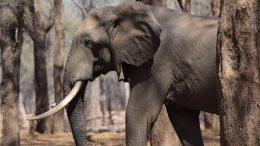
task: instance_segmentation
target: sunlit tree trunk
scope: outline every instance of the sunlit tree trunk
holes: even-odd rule
[[[260,66],[259,62],[260,54],[260,39],[259,32],[260,28],[259,17],[259,0],[221,0],[221,10],[219,26],[217,50],[218,50],[218,74],[219,80],[218,84],[220,104],[221,144],[224,146],[236,146],[240,145],[253,146],[260,146],[260,82],[259,78]]]
[[[55,0],[54,3],[54,19],[55,35],[55,39],[54,58],[54,84],[55,98],[55,102],[58,103],[63,100],[63,74],[64,54],[64,38],[65,36],[64,31],[63,16],[64,11],[63,0]],[[64,131],[64,110],[61,110],[61,111],[54,115],[53,118],[53,130],[52,128],[53,133],[59,133]]]
[[[2,72],[3,72],[2,76],[3,80],[1,85],[1,89],[2,105],[1,109],[3,117],[2,144],[4,146],[20,146],[20,139],[19,120],[18,116],[19,110],[19,93],[20,89],[19,85],[20,75],[20,65],[21,61],[20,60],[21,50],[23,39],[22,33],[23,25],[23,1],[11,1],[16,2],[15,4],[8,1],[1,1],[0,12],[0,42],[1,52]]]

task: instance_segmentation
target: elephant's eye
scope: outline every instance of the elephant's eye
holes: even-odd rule
[[[84,43],[85,46],[91,49],[93,46],[93,45],[92,41],[88,40],[85,40]]]
[[[114,26],[113,27],[114,29],[117,28],[124,19],[123,18],[119,18],[114,21]]]

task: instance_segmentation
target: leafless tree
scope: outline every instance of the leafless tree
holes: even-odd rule
[[[94,8],[93,0],[72,0],[75,5],[81,10],[83,20],[87,15],[88,13],[92,8]]]

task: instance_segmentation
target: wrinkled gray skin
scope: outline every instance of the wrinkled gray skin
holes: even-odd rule
[[[81,25],[75,35],[65,68],[64,81],[64,89],[66,95],[70,91],[76,81],[83,81],[86,83],[94,79],[98,76],[113,70],[117,72],[120,77],[123,73],[125,81],[130,81],[131,91],[126,113],[126,142],[127,146],[145,146],[147,141],[147,137],[153,123],[157,118],[163,104],[165,103],[171,121],[181,141],[185,145],[203,145],[199,123],[199,112],[200,110],[218,114],[218,107],[215,87],[216,79],[216,48],[217,20],[209,18],[192,16],[188,14],[180,13],[161,7],[150,7],[138,2],[132,3],[126,3],[116,7],[108,7],[93,9]],[[68,106],[67,111],[75,142],[77,146],[82,146],[87,144],[85,133],[85,125],[83,113],[83,89]]]

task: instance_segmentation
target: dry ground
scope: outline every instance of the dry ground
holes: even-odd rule
[[[71,133],[57,134],[55,135],[37,134],[29,136],[27,132],[22,130],[21,135],[21,145],[24,146],[73,146],[75,145],[73,141],[73,139]],[[105,132],[101,133],[98,133],[93,135],[90,139],[94,146],[120,146],[124,145],[124,139],[125,135],[124,132],[117,133],[113,132]],[[203,132],[203,136],[205,144],[205,146],[219,146],[219,135],[217,131],[208,130],[204,130]]]
[[[21,146],[75,146],[72,135],[71,133],[65,133],[52,135],[42,134],[35,133],[34,135],[29,135],[28,129],[26,130],[22,130],[21,133]],[[125,142],[125,133],[123,132],[103,132],[101,133],[95,133],[91,136],[89,140],[91,141],[92,145],[93,146],[123,146]],[[205,145],[206,146],[220,146],[219,141],[219,135],[218,131],[214,130],[203,130],[202,132]],[[115,123],[115,127],[121,129],[125,127],[124,123],[125,111],[117,113],[114,117],[113,115],[113,120]],[[2,145],[2,134],[0,131],[0,145]]]

